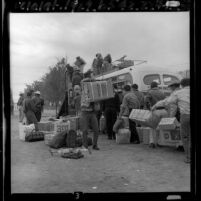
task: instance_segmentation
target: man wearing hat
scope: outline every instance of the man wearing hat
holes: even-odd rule
[[[179,110],[177,110],[177,106],[174,104],[173,103],[168,105],[167,103],[168,99],[172,96],[171,95],[175,95],[173,94],[177,92],[176,91],[180,89],[180,82],[178,81],[174,81],[172,82],[168,85],[168,87],[171,91],[170,95],[171,96],[169,96],[163,100],[159,101],[153,106],[152,106],[151,110],[154,110],[158,108],[162,107],[166,108],[169,112],[169,116],[172,117],[176,116],[176,117],[179,122]]]
[[[74,66],[74,70],[72,78],[72,87],[74,88],[75,85],[80,85],[81,81],[83,78],[83,76],[81,72],[80,74],[80,70],[78,66]]]
[[[157,103],[159,101],[165,99],[165,95],[162,91],[162,90],[159,89],[158,84],[157,82],[153,81],[150,85],[150,90],[148,91],[146,96],[145,97],[144,105],[146,109],[151,109],[151,107]]]
[[[34,105],[36,109],[35,114],[36,117],[38,122],[40,122],[41,118],[41,114],[43,110],[44,102],[44,101],[40,96],[40,91],[37,91],[34,93],[35,95],[33,98]]]
[[[26,124],[28,125],[33,123],[35,126],[35,130],[38,131],[38,123],[35,113],[36,109],[32,98],[33,90],[29,90],[26,95],[26,97],[24,101],[23,102],[23,110],[25,114],[26,118],[26,122],[27,120]]]
[[[20,96],[18,100],[17,105],[19,109],[19,122],[22,122],[24,118],[23,106],[24,96],[24,95],[21,91],[19,95],[20,95]]]
[[[179,108],[180,112],[180,131],[183,145],[185,153],[185,161],[186,163],[190,163],[191,161],[191,137],[190,118],[190,79],[188,78],[183,78],[181,81],[181,89],[177,90],[174,91],[166,101],[166,103],[164,104],[169,105],[174,104]]]

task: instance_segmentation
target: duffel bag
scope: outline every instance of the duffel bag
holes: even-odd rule
[[[71,151],[67,153],[63,153],[62,152],[61,157],[65,158],[76,159],[83,158],[84,156],[81,151],[76,152],[78,153]]]
[[[41,131],[33,131],[31,132],[26,134],[25,139],[26,142],[31,142],[44,140],[44,133]]]
[[[76,138],[76,147],[81,147],[83,144],[82,136],[81,138],[80,136]],[[87,141],[89,147],[90,146],[92,145],[92,138],[91,137],[87,137]]]
[[[64,132],[61,132],[55,135],[52,139],[51,141],[50,139],[49,145],[51,148],[55,148],[57,149],[65,146],[66,141],[67,131],[62,131]]]

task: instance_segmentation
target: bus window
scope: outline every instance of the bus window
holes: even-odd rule
[[[169,85],[171,83],[177,81],[175,82],[179,82],[179,79],[176,77],[171,75],[165,74],[163,76],[163,81],[165,85]]]
[[[144,75],[143,81],[145,85],[149,85],[154,81],[158,83],[159,84],[161,84],[160,75],[158,74],[150,74],[145,76]]]

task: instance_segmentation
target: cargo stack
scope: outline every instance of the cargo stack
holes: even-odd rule
[[[160,133],[159,132],[159,137],[158,144],[162,146],[174,146],[179,147],[177,146],[182,146],[182,143],[180,131],[180,124],[175,117],[171,118],[162,118],[158,126]]]
[[[95,102],[108,99],[114,97],[114,95],[112,83],[111,81],[95,81],[93,82],[83,82],[82,85],[82,91],[84,94],[83,96],[85,97],[86,101],[91,102]]]

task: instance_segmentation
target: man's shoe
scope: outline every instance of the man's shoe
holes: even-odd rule
[[[97,147],[99,146],[93,146],[93,149],[96,150],[101,150]]]

